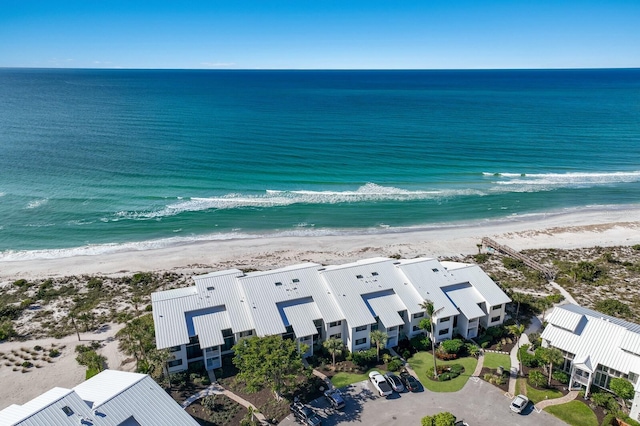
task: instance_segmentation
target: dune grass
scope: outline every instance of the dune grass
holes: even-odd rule
[[[492,369],[496,369],[501,365],[507,373],[511,367],[511,360],[509,355],[501,354],[497,353],[485,352],[484,357],[483,367],[487,367]]]
[[[598,426],[598,421],[594,412],[583,402],[574,400],[564,404],[546,407],[544,410],[572,426]]]
[[[461,390],[473,373],[478,362],[476,358],[472,357],[467,357],[445,362],[438,360],[438,365],[445,365],[460,364],[464,366],[465,370],[461,375],[452,380],[441,382],[436,382],[427,376],[427,370],[433,366],[433,357],[430,352],[423,351],[417,353],[412,357],[408,361],[420,381],[425,388],[435,392],[455,392]]]

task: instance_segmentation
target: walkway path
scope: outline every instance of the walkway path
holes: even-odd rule
[[[566,395],[559,398],[549,399],[539,402],[535,405],[536,409],[541,410],[549,406],[563,404],[571,401],[575,399],[579,395],[579,391],[571,391]]]
[[[520,337],[519,344],[515,345],[512,349],[510,353],[511,365],[509,383],[509,395],[516,395],[517,392],[516,387],[516,383],[519,373],[518,348],[526,344],[530,344],[527,334],[523,333]]]
[[[549,283],[561,293],[565,298],[565,300],[572,304],[579,305],[576,300],[572,297],[572,295],[561,286],[554,281],[550,279]]]
[[[254,410],[253,413],[256,418],[261,422],[266,424],[266,418],[261,413],[257,412],[255,407],[250,403],[241,397],[230,391],[224,388],[217,383],[212,383],[209,387],[187,398],[181,405],[183,409],[185,409],[194,402],[199,399],[212,395],[224,395],[228,397],[243,406]]]

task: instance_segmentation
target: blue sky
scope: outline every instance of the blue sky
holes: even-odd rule
[[[327,69],[423,69],[640,67],[640,0],[562,1],[533,0],[529,1],[417,1],[281,0],[173,1],[97,0],[63,1],[3,0],[0,12],[0,67],[149,68]]]

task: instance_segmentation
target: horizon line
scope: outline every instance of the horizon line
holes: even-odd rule
[[[10,66],[0,66],[0,70],[14,69],[17,70],[112,70],[135,71],[528,71],[595,70],[635,70],[640,69],[640,66],[624,67],[568,67],[514,68],[405,68],[242,68],[220,67],[186,68],[168,68],[120,67],[32,67]]]

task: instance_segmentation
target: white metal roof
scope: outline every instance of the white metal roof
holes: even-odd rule
[[[14,405],[0,412],[0,426],[63,426],[84,424],[80,420],[85,419],[94,426],[119,426],[132,419],[141,425],[174,425],[195,426],[199,424],[185,412],[169,395],[147,375],[110,370],[106,370],[72,389],[55,388],[21,406]]]
[[[481,318],[487,314],[477,305],[485,301],[480,294],[469,284],[461,286],[455,286],[450,290],[446,291],[446,294],[465,317],[470,320],[470,319]]]
[[[626,374],[630,372],[640,374],[640,356],[623,349],[621,345],[628,345],[629,332],[637,334],[640,330],[640,325],[631,323],[571,304],[556,306],[548,318],[548,324],[541,336],[545,340],[552,346],[574,354],[576,360],[589,360],[593,370],[599,364],[617,370]],[[572,317],[566,311],[583,317],[578,326],[573,332],[564,327],[557,326],[556,323],[564,321],[568,317]],[[568,325],[575,324],[575,320]]]
[[[234,333],[252,330],[259,336],[285,333],[287,325],[294,325],[296,337],[312,331],[306,315],[321,315],[310,319],[321,319],[326,323],[344,320],[353,328],[374,323],[377,315],[387,328],[401,324],[398,312],[406,311],[411,315],[422,312],[421,304],[427,299],[432,301],[438,313],[437,318],[459,315],[458,306],[469,315],[478,315],[477,309],[465,303],[463,296],[472,297],[477,305],[479,296],[490,307],[510,300],[479,267],[449,263],[441,263],[434,259],[418,259],[399,261],[386,258],[374,258],[346,264],[323,267],[315,263],[306,263],[268,271],[246,273],[234,269],[194,277],[195,287],[152,293],[153,313],[156,330],[156,344],[160,349],[189,343],[189,336],[201,335],[201,346],[220,342],[219,327],[231,328]],[[445,294],[453,286],[461,284],[474,286],[474,291],[456,298],[456,305]],[[221,312],[225,312],[228,323],[211,322]],[[291,307],[310,304],[314,310]],[[374,307],[367,300],[385,298],[373,302]],[[290,313],[284,314],[285,306]],[[210,327],[218,328],[215,332]]]
[[[222,345],[224,344],[224,338],[222,332],[224,330],[232,328],[228,313],[227,311],[223,311],[199,316],[193,318],[193,323],[195,331],[199,339],[199,344],[202,349]]]
[[[156,336],[156,346],[160,349],[176,346],[188,343],[192,325],[190,321],[198,313],[202,315],[209,314],[212,310],[227,311],[231,327],[234,333],[253,330],[254,326],[247,307],[246,299],[236,282],[235,278],[244,274],[237,269],[193,277],[197,285],[188,288],[189,291],[179,292],[170,289],[169,293],[177,296],[171,299],[163,292],[152,293],[153,314]]]
[[[289,325],[291,325],[295,334],[299,338],[318,334],[314,321],[323,318],[315,302],[311,301],[311,302],[288,306],[283,306],[283,312]]]
[[[442,262],[442,264],[453,278],[456,282],[469,282],[480,293],[487,304],[487,308],[511,302],[511,300],[500,288],[478,265],[453,262]]]
[[[247,298],[247,307],[252,318],[258,336],[281,334],[285,332],[285,326],[277,304],[286,303],[290,306],[300,303],[306,303],[311,300],[315,303],[325,322],[331,322],[346,319],[336,303],[327,286],[320,278],[317,271],[321,266],[314,263],[305,263],[275,270],[262,272],[253,272],[238,278],[237,280]]]
[[[385,295],[378,297],[374,297],[365,299],[366,303],[370,306],[376,316],[378,316],[385,328],[395,327],[404,324],[404,321],[397,312],[405,310],[404,306],[399,297],[395,294],[391,294],[389,295]]]
[[[559,327],[574,333],[577,331],[579,325],[584,321],[586,321],[586,317],[582,313],[576,312],[566,309],[560,309],[556,313],[554,309],[554,314],[549,316],[548,322],[555,326]]]
[[[436,259],[420,258],[419,259],[405,260],[400,261],[398,267],[412,284],[420,295],[420,300],[417,306],[426,300],[430,300],[434,306],[434,310],[439,313],[434,317],[439,318],[454,316],[460,314],[455,306],[441,289],[441,287],[458,283]]]

